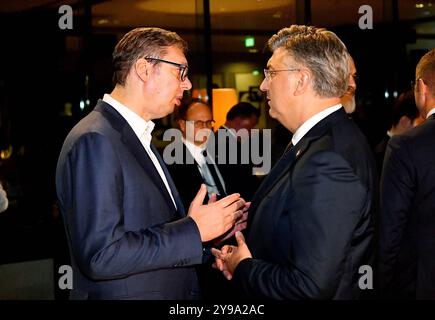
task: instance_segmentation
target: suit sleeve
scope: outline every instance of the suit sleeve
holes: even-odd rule
[[[94,280],[113,279],[120,278],[133,274],[157,269],[198,264],[202,262],[202,245],[198,229],[194,221],[189,217],[135,231],[125,231],[123,213],[127,209],[123,207],[123,180],[121,164],[111,142],[105,137],[95,132],[81,137],[67,154],[64,166],[60,170],[63,188],[62,195],[66,216],[67,230],[71,243],[73,257],[83,273]],[[136,215],[146,215],[148,212],[137,212]]]
[[[336,153],[323,151],[310,157],[300,170],[292,179],[294,194],[287,197],[285,207],[291,217],[292,245],[285,264],[277,264],[253,258],[243,260],[235,270],[234,278],[241,286],[246,294],[252,298],[289,299],[331,299],[336,290],[342,273],[350,267],[346,265],[345,260],[351,245],[357,225],[369,224],[370,216],[365,209],[370,201],[369,191],[362,183],[348,163]]]
[[[379,261],[381,286],[383,290],[387,290],[394,274],[394,267],[397,261],[400,245],[412,205],[415,187],[415,173],[413,169],[411,154],[406,145],[406,140],[402,137],[397,136],[391,139],[387,147],[383,168],[383,172],[381,182],[381,205],[380,228],[380,252]]]

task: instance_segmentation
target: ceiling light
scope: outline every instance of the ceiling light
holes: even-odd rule
[[[108,24],[109,22],[109,20],[107,19],[99,19],[97,23],[100,25]]]

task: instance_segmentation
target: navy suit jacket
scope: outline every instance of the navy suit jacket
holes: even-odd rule
[[[100,100],[94,110],[74,127],[65,140],[58,162],[56,176],[56,185],[60,208],[64,218],[74,274],[74,287],[71,293],[72,299],[197,299],[199,291],[194,265],[202,263],[202,246],[199,231],[194,221],[185,215],[185,211],[175,186],[161,158],[154,147],[152,147],[164,171],[177,205],[176,209],[164,184],[147,153],[132,129],[123,117],[110,105]]]
[[[357,127],[347,116],[343,109],[339,109],[318,123],[292,148],[282,156],[261,185],[255,195],[249,211],[248,226],[246,233],[247,244],[254,257],[240,262],[235,271],[233,278],[247,298],[288,299],[348,299],[359,298],[361,291],[358,286],[360,266],[373,263],[373,214],[376,204],[377,179],[374,160],[367,142]]]
[[[435,293],[435,132],[435,116],[433,115],[422,124],[402,135],[394,136],[389,142],[385,156],[381,186],[381,208],[380,267],[381,283],[384,295],[391,297],[414,299],[435,299]]]

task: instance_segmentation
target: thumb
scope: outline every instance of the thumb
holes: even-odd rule
[[[194,208],[198,207],[202,205],[204,200],[207,193],[207,190],[205,184],[201,184],[201,186],[197,194],[191,203],[190,207],[191,209]]]
[[[235,235],[237,241],[238,247],[242,247],[241,246],[246,244],[245,239],[243,235],[240,231],[237,231]]]

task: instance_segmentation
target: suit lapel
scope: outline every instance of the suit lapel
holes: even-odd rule
[[[177,206],[180,215],[185,216],[186,214],[184,206],[179,195],[178,191],[168,170],[165,163],[164,162],[154,145],[151,144],[151,148],[153,152],[158,160],[162,168],[167,180],[173,196]],[[172,204],[172,200],[171,198],[171,202]],[[166,191],[166,186],[165,189]]]
[[[133,130],[127,122],[115,109],[105,102],[100,100],[94,110],[100,112],[112,123],[113,127],[121,133],[121,139],[134,156],[143,169],[145,173],[149,176],[151,181],[158,187],[165,199],[176,210],[173,204],[173,202],[167,190],[165,185],[160,176],[151,159]],[[169,178],[170,176],[167,172],[166,167],[162,164],[161,160],[157,157],[163,169],[169,184]],[[183,205],[179,206],[177,202],[176,202],[181,214],[184,214],[184,209]],[[172,191],[177,190],[170,185]],[[172,178],[170,179],[172,183],[173,186]],[[175,200],[175,195],[173,192],[174,198]]]
[[[253,198],[251,207],[249,211],[248,222],[248,226],[254,217],[256,210],[261,202],[279,181],[285,175],[289,172],[298,159],[303,153],[307,147],[307,145],[299,146],[299,144],[290,149],[287,153],[284,153],[280,159],[273,168],[269,174],[260,186]]]
[[[307,132],[307,134],[294,146],[286,153],[280,159],[260,186],[258,190],[254,195],[248,218],[248,227],[253,220],[256,210],[264,198],[280,180],[283,176],[287,174],[308,149],[313,141],[317,140],[325,134],[331,125],[338,121],[347,120],[349,121],[345,113],[343,107],[337,111],[334,112],[322,120]]]

